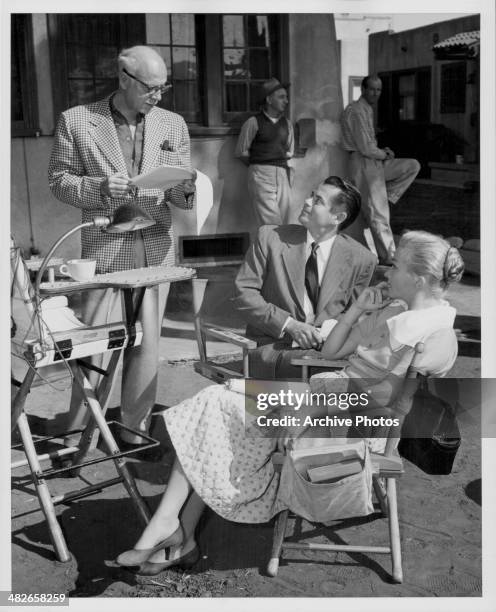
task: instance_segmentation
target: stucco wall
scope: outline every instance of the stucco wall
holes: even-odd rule
[[[309,149],[304,158],[293,160],[296,171],[293,205],[296,217],[304,200],[318,183],[331,174],[342,176],[346,176],[347,171],[345,154],[340,146],[340,131],[339,120],[343,109],[338,52],[333,14],[297,14],[290,17],[290,39],[302,43],[290,45],[292,117],[295,121],[301,118],[314,118],[316,122],[316,146]],[[360,217],[346,232],[361,240],[363,222]]]
[[[19,245],[27,252],[32,247],[30,236],[32,230],[35,247],[45,254],[58,236],[81,221],[80,211],[73,207],[61,203],[53,197],[48,187],[47,168],[53,141],[53,137],[41,137],[39,138],[16,138],[12,140],[11,149],[11,231]],[[80,249],[80,236],[76,234],[70,241],[63,244],[57,254],[63,257],[78,256]],[[31,211],[31,223],[29,211]]]

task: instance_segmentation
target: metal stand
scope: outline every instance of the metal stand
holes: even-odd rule
[[[143,274],[138,270],[111,275],[109,280],[104,274],[104,283],[97,284],[80,282],[56,283],[45,290],[40,285],[44,266],[48,260],[48,255],[43,262],[37,277],[35,298],[26,273],[23,277],[24,268],[18,270],[19,296],[24,304],[31,304],[30,316],[40,305],[40,293],[53,296],[95,288],[120,288],[123,297],[127,332],[127,342],[117,345],[109,343],[108,348],[87,355],[98,354],[107,350],[113,350],[107,370],[103,372],[89,363],[73,357],[63,355],[63,349],[56,346],[58,359],[64,359],[69,367],[75,384],[80,387],[89,418],[85,423],[78,445],[38,455],[24,408],[38,368],[35,359],[27,359],[27,353],[22,356],[30,364],[22,382],[14,384],[19,388],[13,399],[11,412],[12,428],[18,427],[27,460],[17,461],[11,465],[12,469],[29,465],[41,509],[45,516],[57,558],[64,563],[70,559],[70,554],[53,506],[87,496],[119,483],[124,485],[136,510],[139,519],[144,526],[148,523],[150,516],[149,509],[139,493],[136,483],[126,464],[126,456],[159,445],[159,442],[137,430],[118,424],[122,428],[141,438],[145,443],[135,450],[121,452],[104,417],[115,379],[120,355],[124,349],[135,345],[137,334],[137,318],[146,288],[160,283],[191,279],[195,270],[170,267],[147,268]],[[55,496],[50,493],[46,480],[65,471],[76,477],[84,466],[112,459],[118,473],[117,477],[90,485],[64,494]],[[58,459],[73,455],[68,467],[42,470],[41,461]],[[107,454],[102,458],[85,460],[89,451],[95,448],[100,434]],[[97,389],[94,389],[82,368],[94,369],[103,375]],[[136,278],[128,280],[133,271]],[[66,432],[63,436],[75,432]]]

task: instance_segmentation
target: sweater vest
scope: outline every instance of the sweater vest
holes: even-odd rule
[[[289,130],[286,117],[282,117],[274,124],[264,113],[260,113],[255,116],[258,124],[258,130],[256,135],[251,144],[249,164],[261,164],[287,167],[287,147]]]

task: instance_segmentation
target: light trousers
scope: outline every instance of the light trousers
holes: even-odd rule
[[[250,195],[258,228],[259,226],[271,224],[280,225],[288,223],[289,219],[291,200],[291,189],[288,178],[288,171],[286,168],[262,164],[251,164],[248,169],[248,190]]]
[[[390,225],[390,216],[389,203],[395,204],[414,180],[420,169],[420,163],[414,159],[400,158],[381,161],[365,157],[358,152],[351,152],[350,157],[350,177],[361,193],[362,199],[362,212],[365,219],[370,228],[380,262],[389,262],[394,254],[395,248],[392,231]]]
[[[159,347],[162,322],[170,286],[169,282],[146,288],[138,317],[142,326],[143,336],[141,344],[124,350],[122,369],[121,398],[121,418],[124,425],[145,433],[148,431],[152,412],[156,400],[158,377]],[[121,291],[114,289],[85,291],[82,295],[81,318],[85,324],[95,326],[124,320],[123,305]],[[77,385],[73,385],[70,408],[66,425],[67,429],[76,429],[82,427],[87,421],[87,412],[82,403],[82,395]],[[110,357],[110,353],[92,358],[92,363],[98,367],[105,369]],[[145,259],[142,243],[138,238],[136,264],[143,264]],[[131,444],[141,442],[140,438],[127,432],[123,431],[120,437]],[[88,377],[93,387],[98,383],[99,375],[92,371]]]

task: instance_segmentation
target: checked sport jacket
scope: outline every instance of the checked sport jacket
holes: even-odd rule
[[[182,186],[175,187],[165,192],[158,189],[137,189],[135,194],[120,198],[111,198],[100,194],[100,186],[104,178],[118,172],[128,173],[110,110],[108,98],[94,103],[73,107],[62,113],[58,123],[48,171],[50,188],[55,197],[65,203],[82,209],[82,222],[91,221],[94,216],[111,213],[123,203],[134,203],[150,214],[156,221],[155,225],[142,231],[148,266],[164,264],[174,265],[175,259],[171,215],[168,203],[187,209],[193,208],[194,198],[185,201]],[[145,116],[143,152],[140,172],[145,173],[160,165],[170,165],[190,168],[190,142],[187,127],[183,118],[177,114],[155,107]],[[106,234],[96,227],[82,229],[82,257],[96,259],[98,274],[134,268],[134,249],[135,231],[119,234]]]

